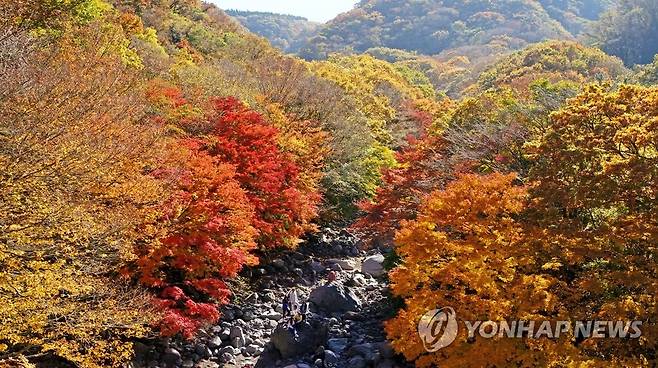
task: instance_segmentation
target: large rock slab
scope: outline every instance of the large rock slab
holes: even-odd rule
[[[303,355],[316,350],[319,346],[323,346],[326,342],[328,330],[327,326],[324,322],[316,320],[312,320],[299,323],[295,326],[296,333],[289,328],[286,323],[282,323],[278,324],[271,336],[271,342],[276,350],[280,352],[281,357],[285,359]]]
[[[368,257],[363,261],[361,269],[363,273],[371,275],[377,277],[383,276],[386,272],[383,266],[384,258],[383,254],[376,254]]]
[[[321,309],[331,313],[338,312],[357,311],[361,306],[361,301],[349,288],[338,284],[330,284],[328,285],[320,286],[312,290],[309,297],[309,300]]]

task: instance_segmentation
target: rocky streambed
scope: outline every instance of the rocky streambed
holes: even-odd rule
[[[136,344],[134,367],[187,368],[246,368],[311,368],[315,367],[346,368],[381,368],[408,367],[404,360],[396,356],[386,340],[382,322],[391,316],[394,310],[389,298],[382,264],[384,257],[376,251],[364,252],[358,248],[358,239],[347,231],[325,229],[318,235],[313,235],[295,251],[279,253],[261,261],[261,265],[245,270],[232,286],[235,293],[234,302],[223,309],[223,317],[219,324],[201,332],[195,341],[168,340]],[[282,302],[288,292],[295,289],[301,301],[309,301],[310,312],[306,321],[297,324],[294,331],[288,328],[287,319],[283,317]]]

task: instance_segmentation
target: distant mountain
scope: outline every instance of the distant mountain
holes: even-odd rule
[[[465,46],[496,44],[511,49],[517,49],[532,43],[550,39],[573,39],[592,20],[597,19],[599,14],[609,6],[609,0],[543,0],[539,1],[525,0],[474,0],[466,2],[461,0],[362,0],[352,11],[342,14],[322,27],[300,52],[301,56],[310,59],[324,58],[332,52],[352,52],[361,53],[371,48],[382,47],[412,51],[428,55],[435,55],[447,50]]]
[[[297,16],[278,14],[266,12],[256,12],[232,10],[227,10],[226,13],[234,18],[251,32],[266,38],[275,46],[286,52],[296,52],[307,43],[308,40],[315,35],[321,24],[320,23],[312,22],[305,18]]]

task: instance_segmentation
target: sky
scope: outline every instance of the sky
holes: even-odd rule
[[[337,15],[352,9],[357,0],[257,0],[212,0],[213,3],[223,9],[231,9],[257,11],[261,11],[295,15],[305,17],[312,21],[321,22],[325,22],[332,19]]]

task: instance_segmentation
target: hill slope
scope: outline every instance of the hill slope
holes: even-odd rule
[[[320,26],[319,23],[312,22],[307,19],[302,17],[264,12],[256,12],[232,10],[227,10],[226,13],[234,18],[241,24],[252,32],[266,38],[276,47],[281,49],[286,52],[295,52],[305,45],[308,39],[312,37]]]
[[[449,49],[471,45],[501,44],[510,49],[518,49],[528,44],[549,39],[571,39],[582,30],[588,22],[595,19],[610,3],[606,0],[570,1],[544,0],[540,1],[520,0],[508,0],[498,1],[476,0],[467,2],[452,0],[430,0],[416,1],[394,0],[363,0],[352,10],[337,17],[321,28],[317,32],[299,52],[304,58],[311,59],[325,58],[331,52],[363,52],[374,47],[383,47],[413,51],[423,54],[433,55]],[[246,26],[257,33],[265,20],[257,25]]]

